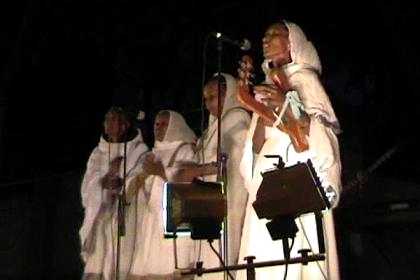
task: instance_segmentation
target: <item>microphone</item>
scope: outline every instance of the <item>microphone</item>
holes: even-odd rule
[[[247,39],[245,38],[239,41],[240,40],[234,40],[223,34],[219,32],[212,32],[211,35],[213,35],[216,39],[229,43],[238,47],[242,50],[245,51],[251,49],[251,42]]]

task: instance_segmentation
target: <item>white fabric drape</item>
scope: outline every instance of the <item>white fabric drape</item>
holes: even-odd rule
[[[192,143],[196,140],[196,136],[195,134],[185,121],[184,117],[180,114],[174,111],[168,110],[166,110],[170,113],[170,117],[168,127],[165,136],[164,141],[169,143],[170,142],[180,141],[188,143]]]
[[[247,196],[242,176],[238,171],[239,164],[242,157],[243,146],[246,138],[246,134],[249,127],[250,119],[249,113],[242,108],[236,98],[236,82],[235,78],[228,74],[221,74],[226,78],[227,88],[221,118],[221,152],[228,153],[227,168],[227,196],[228,212],[227,216],[228,226],[228,264],[236,264],[238,260],[241,234],[245,211]],[[199,142],[201,149],[196,152],[198,162],[205,163],[217,161],[217,117],[209,116],[209,126]],[[220,265],[219,261],[214,253],[211,249],[206,241],[197,241],[197,250],[195,260],[201,259],[206,267],[215,267]],[[207,274],[198,279],[220,279],[220,274]],[[202,178],[206,181],[216,181],[217,177],[216,174]],[[215,248],[218,249],[220,244],[214,243]]]
[[[88,161],[87,168],[82,182],[81,191],[82,202],[85,212],[83,224],[80,230],[81,252],[82,257],[85,262],[84,275],[102,275],[103,279],[110,280],[115,277],[116,246],[117,236],[117,200],[112,205],[106,200],[107,190],[103,190],[100,184],[100,180],[108,171],[110,161],[120,156],[124,156],[124,143],[109,143],[102,136],[99,143],[92,153]],[[125,219],[126,223],[126,236],[122,237],[121,242],[121,247],[120,272],[120,279],[125,279],[131,263],[132,250],[136,233],[136,202],[127,207]],[[126,184],[128,185],[131,181],[140,171],[137,167],[143,156],[148,149],[143,142],[142,136],[139,130],[137,136],[132,140],[127,142],[126,147],[127,156],[126,163]],[[123,178],[123,164],[121,164],[120,173],[120,177]]]
[[[266,127],[266,140],[259,154],[255,155],[252,150],[252,138],[257,122],[258,116],[254,114],[246,142],[240,169],[245,175],[249,196],[240,250],[240,261],[244,256],[255,255],[258,262],[279,259],[283,259],[282,241],[272,241],[266,226],[267,220],[259,220],[252,206],[256,198],[256,193],[262,181],[261,172],[274,167],[275,160],[265,158],[264,155],[271,154],[280,155],[287,167],[311,159],[323,187],[332,186],[338,197],[341,186],[340,176],[341,172],[341,167],[338,141],[336,135],[339,130],[339,125],[329,99],[317,76],[321,73],[321,65],[315,48],[296,24],[289,22],[285,22],[289,32],[292,63],[282,66],[293,88],[297,91],[311,120],[309,138],[309,150],[302,153],[295,152],[288,135],[275,128]],[[298,265],[289,266],[287,279],[323,279],[323,274],[332,280],[339,279],[339,272],[333,221],[331,211],[325,211],[323,220],[327,251],[327,262],[313,263],[306,266]],[[297,250],[311,246],[316,254],[318,251],[315,225],[313,214],[307,214],[296,220],[299,230],[295,239],[294,247],[291,253],[291,257],[298,257]],[[257,279],[281,279],[284,274],[284,266],[256,269]],[[266,60],[263,64],[263,69],[266,73],[266,83],[272,83],[268,76],[268,64]],[[245,270],[238,273],[237,279],[246,279]],[[335,206],[339,202],[337,197]]]
[[[134,259],[129,278],[130,280],[139,279],[175,279],[176,277],[173,239],[164,239],[164,232],[163,207],[163,190],[165,181],[159,176],[152,175],[147,177],[139,189],[139,204],[141,216],[138,223],[138,233],[135,248]],[[191,161],[194,156],[194,152],[192,144],[195,142],[195,133],[190,129],[181,115],[173,111],[168,111],[170,114],[169,124],[163,142],[156,141],[152,151],[155,156],[155,160],[161,161],[165,169],[165,174],[169,182],[177,169],[176,163],[179,161]],[[186,268],[191,267],[190,259],[192,259],[193,247],[193,241],[188,237],[177,237],[177,252],[179,268]],[[174,161],[174,165],[170,166],[170,161]]]

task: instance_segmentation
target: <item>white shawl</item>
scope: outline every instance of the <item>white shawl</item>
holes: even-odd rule
[[[109,162],[118,156],[124,156],[124,143],[113,143],[107,142],[102,136],[98,145],[91,154],[87,164],[87,168],[82,182],[81,189],[82,204],[85,210],[85,214],[84,221],[80,230],[80,239],[82,246],[82,253],[88,249],[88,240],[91,239],[92,228],[100,212],[101,207],[103,207],[103,201],[105,193],[100,184],[100,180],[108,171]],[[134,170],[140,158],[148,149],[144,143],[140,129],[137,136],[132,140],[127,143],[126,152],[127,150],[126,173],[126,181],[128,186],[130,180],[136,175]],[[120,176],[123,177],[123,165],[121,163]]]
[[[165,168],[165,175],[169,181],[177,170],[176,162],[171,163],[170,161],[175,152],[181,152],[177,149],[182,145],[188,144],[185,148],[189,151],[193,151],[192,145],[196,140],[196,136],[195,134],[188,125],[182,115],[174,111],[166,110],[170,115],[168,126],[163,141],[155,141],[152,151],[155,155],[157,160],[161,160]],[[150,203],[156,207],[161,207],[162,188],[154,188],[150,190],[152,194]],[[151,176],[147,180],[145,189],[147,192],[147,185],[154,185],[149,181],[153,180],[157,180],[162,183],[162,187],[164,182],[159,176]],[[191,160],[192,158],[186,158],[183,160]],[[182,160],[177,157],[177,161]]]
[[[130,272],[132,279],[147,277],[147,279],[171,279],[175,270],[172,239],[163,239],[164,232],[163,215],[163,189],[165,181],[159,176],[152,175],[147,177],[144,183],[144,187],[140,189],[142,201],[139,201],[140,213],[142,213],[137,226],[138,233],[136,239],[134,258],[133,264]],[[179,161],[192,161],[194,154],[192,146],[196,139],[194,132],[190,129],[182,116],[176,112],[167,110],[170,114],[169,123],[163,141],[155,141],[152,151],[156,159],[162,162],[167,180],[170,181],[177,169],[176,164]],[[189,239],[181,238],[177,238],[177,248],[180,267],[188,267],[193,244]]]

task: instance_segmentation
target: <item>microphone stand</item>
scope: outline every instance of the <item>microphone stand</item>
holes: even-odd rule
[[[217,49],[218,53],[217,64],[218,86],[218,103],[217,120],[218,124],[217,129],[217,171],[218,169],[217,176],[217,181],[221,180],[221,120],[222,110],[221,89],[221,83],[220,79],[221,75],[221,62],[222,50],[223,46],[222,44],[222,40],[219,39],[217,42]]]
[[[123,184],[121,193],[118,196],[117,222],[117,241],[116,264],[116,275],[115,280],[119,280],[120,272],[120,266],[121,244],[121,237],[125,235],[126,230],[125,223],[125,206],[127,206],[126,197],[126,177],[127,159],[126,161],[127,153],[127,131],[124,136],[124,140],[123,173]]]
[[[218,114],[217,121],[218,121],[217,132],[217,181],[221,182],[224,178],[223,173],[227,174],[225,172],[226,167],[224,163],[227,160],[223,156],[221,152],[221,125],[222,111],[221,78],[221,65],[222,57],[223,43],[220,38],[217,42],[217,49],[218,53],[217,60],[218,87]],[[228,226],[227,217],[229,214],[228,212],[223,221],[223,261],[226,263],[228,260]],[[223,194],[227,199],[227,190],[225,182],[223,182],[222,187]],[[224,279],[226,280],[228,279],[228,275],[226,271],[224,271]]]

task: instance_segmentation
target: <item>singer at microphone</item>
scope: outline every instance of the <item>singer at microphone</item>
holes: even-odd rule
[[[211,34],[217,39],[228,43],[236,46],[240,48],[241,50],[246,51],[250,49],[251,49],[251,42],[247,39],[245,38],[241,40],[234,40],[223,34],[219,32],[212,32]]]

